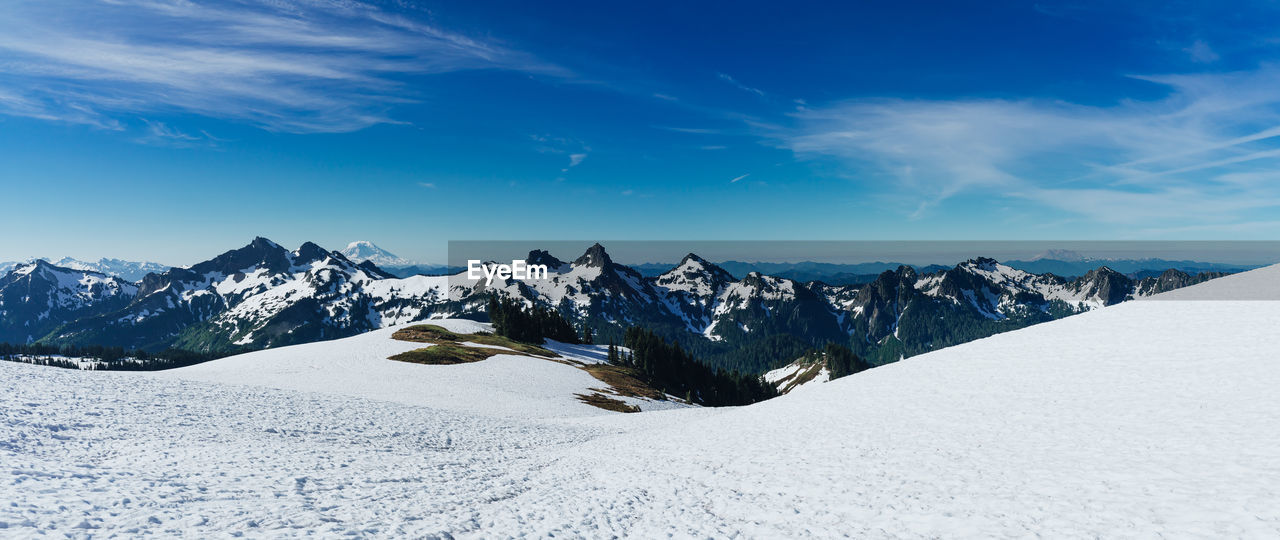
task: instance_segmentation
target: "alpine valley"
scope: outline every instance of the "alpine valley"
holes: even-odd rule
[[[354,243],[342,252],[330,251],[309,242],[292,251],[261,237],[249,244],[188,267],[163,269],[133,281],[89,269],[64,267],[42,260],[17,265],[0,279],[0,342],[107,346],[156,351],[170,348],[221,354],[345,337],[392,325],[434,318],[487,319],[486,304],[493,293],[556,310],[576,325],[592,327],[598,342],[617,341],[628,326],[643,326],[679,344],[713,367],[755,375],[784,365],[832,342],[846,346],[874,365],[1206,281],[1224,274],[1216,272],[1189,273],[1169,268],[1158,275],[1137,278],[1100,266],[1076,278],[1025,272],[983,257],[923,273],[905,265],[879,274],[867,284],[830,285],[821,281],[804,282],[752,272],[740,278],[693,253],[660,275],[650,276],[613,260],[599,243],[569,263],[537,249],[526,260],[550,268],[548,280],[495,280],[489,287],[454,276],[392,275],[375,264],[395,257],[368,243]]]

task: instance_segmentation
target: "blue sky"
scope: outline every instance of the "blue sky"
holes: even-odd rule
[[[1270,4],[1200,5],[1023,2],[923,3],[551,3],[102,0],[86,2],[16,0],[0,13],[0,175],[6,196],[0,261],[35,256],[117,257],[186,265],[263,235],[290,246],[309,239],[331,248],[365,238],[406,257],[440,261],[449,239],[932,239],[1276,239],[1280,230],[1280,12]]]

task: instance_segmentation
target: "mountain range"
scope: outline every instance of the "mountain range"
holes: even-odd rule
[[[906,265],[879,273],[866,284],[835,285],[750,272],[741,277],[692,253],[667,271],[652,277],[614,261],[599,243],[568,263],[541,249],[528,253],[527,262],[549,266],[547,280],[496,279],[491,285],[465,280],[462,275],[395,277],[372,261],[390,255],[356,242],[343,251],[329,251],[309,242],[292,251],[261,237],[248,244],[187,268],[171,268],[131,281],[92,270],[61,267],[42,260],[18,266],[0,278],[0,341],[112,346],[158,350],[172,347],[202,352],[231,352],[343,337],[390,325],[442,316],[484,319],[488,296],[496,293],[557,310],[579,325],[592,326],[600,341],[619,341],[624,327],[638,324],[678,342],[715,367],[757,374],[829,342],[847,344],[859,354],[880,363],[1204,281],[1221,274],[1167,270],[1158,275],[1136,280],[1103,265],[1075,278],[1030,273],[983,257],[924,273]]]
[[[309,241],[292,252],[264,238],[256,238],[249,244],[187,268],[172,268],[132,282],[93,271],[57,267],[43,261],[18,266],[0,281],[0,341],[45,341],[61,344],[114,346],[158,350],[172,347],[203,352],[261,348],[341,337],[426,316],[426,308],[442,300],[444,279],[418,276],[402,279],[392,276],[371,263],[355,263],[338,252],[325,250]]]
[[[44,258],[21,261],[0,262],[0,275],[6,274],[21,265],[26,265],[41,260],[53,266],[75,270],[83,270],[118,277],[128,281],[137,281],[142,279],[147,273],[162,272],[170,268],[169,266],[152,262],[139,262],[108,258],[102,258],[95,262],[82,261],[69,257],[64,257],[56,260]]]
[[[1188,273],[1211,272],[1236,273],[1260,267],[1257,265],[1226,264],[1188,260],[1171,260],[1155,258],[1129,259],[1113,259],[1091,258],[1070,250],[1052,249],[1026,260],[1014,260],[1002,261],[1006,266],[1036,274],[1051,273],[1065,277],[1079,277],[1094,269],[1104,266],[1133,278],[1156,276],[1168,269],[1175,269]],[[895,262],[874,262],[849,264],[806,261],[796,262],[748,262],[732,260],[717,264],[732,275],[740,277],[755,272],[804,282],[819,281],[833,285],[865,284],[871,282],[882,272],[895,270],[901,266],[908,266],[922,274],[935,273],[952,267],[939,264],[917,265]],[[646,276],[658,276],[672,267],[672,263],[644,263],[632,266]]]
[[[1134,279],[1103,266],[1075,278],[1033,274],[982,257],[953,266],[924,273],[906,265],[880,273],[868,284],[842,285],[799,281],[752,271],[739,279],[723,268],[692,253],[661,275],[647,277],[632,268],[613,261],[598,243],[568,264],[542,250],[529,253],[527,262],[547,265],[552,273],[546,281],[497,280],[491,285],[454,280],[451,284],[449,313],[478,315],[489,293],[525,299],[526,303],[552,307],[578,321],[599,329],[601,339],[616,339],[616,329],[630,325],[643,325],[679,342],[718,367],[756,372],[775,367],[779,358],[793,358],[827,342],[847,343],[858,353],[880,363],[1204,281],[1222,274],[1212,273],[1189,274],[1172,268],[1154,277]]]

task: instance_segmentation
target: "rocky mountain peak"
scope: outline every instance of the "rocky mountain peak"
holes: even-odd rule
[[[276,250],[282,250],[283,248],[278,244],[264,237],[258,236],[253,239],[247,247],[257,250],[267,251]]]
[[[683,257],[679,266],[682,266],[686,264],[694,264],[706,266],[707,265],[711,265],[711,263],[696,254],[691,252],[687,254]]]
[[[331,255],[330,253],[315,243],[309,241],[303,243],[294,254],[297,264],[306,264],[317,261],[323,260]]]
[[[601,244],[595,243],[581,256],[573,262],[573,266],[583,266],[604,268],[613,264],[613,262]]]
[[[553,270],[565,264],[565,263],[544,250],[535,249],[529,252],[526,258],[526,262],[532,265],[536,264],[540,265],[544,265]]]
[[[1130,278],[1106,266],[1102,266],[1096,269],[1091,270],[1072,284],[1075,289],[1100,300],[1106,305],[1112,305],[1124,301],[1134,289],[1134,283]]]

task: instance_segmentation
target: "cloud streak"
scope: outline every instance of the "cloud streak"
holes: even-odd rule
[[[804,160],[834,160],[846,175],[876,191],[902,201],[905,214],[919,218],[952,198],[966,194],[1021,200],[1099,222],[1128,224],[1163,220],[1209,221],[1280,209],[1280,175],[1270,174],[1280,163],[1280,96],[1273,91],[1280,82],[1280,67],[1266,66],[1249,72],[1136,77],[1166,87],[1169,96],[1152,102],[1124,101],[1112,106],[1092,106],[1045,100],[958,99],[952,100],[861,99],[810,107],[792,114],[793,125],[761,133],[768,139]],[[1255,181],[1261,173],[1276,181],[1268,183]],[[1250,178],[1247,188],[1238,180]]]
[[[0,113],[112,128],[122,116],[161,113],[190,113],[255,125],[269,130],[295,133],[355,131],[375,124],[400,123],[388,112],[396,105],[418,98],[404,78],[479,69],[513,70],[548,76],[568,76],[564,70],[502,45],[448,32],[357,1],[328,3],[287,1],[250,5],[229,2],[199,3],[175,0],[118,0],[67,5],[62,2],[17,0],[0,14]]]
[[[739,89],[752,94],[763,97],[767,94],[759,89],[745,85],[726,73],[718,72],[717,77]]]

